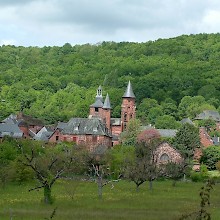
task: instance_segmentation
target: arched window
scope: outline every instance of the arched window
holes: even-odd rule
[[[170,160],[169,156],[165,153],[161,155],[160,160],[162,162],[169,161]]]

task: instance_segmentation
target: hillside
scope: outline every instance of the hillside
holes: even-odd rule
[[[175,120],[179,120],[184,117],[193,117],[200,111],[204,109],[218,109],[220,104],[220,34],[200,34],[198,35],[182,36],[170,39],[161,39],[144,43],[134,43],[124,42],[120,43],[110,42],[105,42],[95,45],[88,44],[71,46],[68,42],[62,47],[26,47],[4,46],[0,47],[0,98],[1,102],[0,109],[0,118],[2,119],[12,113],[22,110],[26,113],[44,119],[48,124],[57,121],[64,121],[72,117],[86,117],[88,113],[88,108],[96,94],[96,90],[99,85],[103,86],[104,94],[109,93],[113,110],[113,118],[120,115],[121,98],[128,81],[131,80],[137,100],[137,114],[144,123],[156,123],[157,118],[166,115]]]

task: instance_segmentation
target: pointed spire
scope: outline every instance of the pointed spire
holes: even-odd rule
[[[126,90],[123,96],[121,97],[126,98],[135,98],[135,96],[133,92],[132,85],[131,87],[130,79]]]
[[[111,109],[110,101],[108,93],[107,93],[104,104],[102,108],[105,109]]]

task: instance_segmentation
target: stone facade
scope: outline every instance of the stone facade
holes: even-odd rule
[[[182,162],[183,159],[182,159],[181,155],[177,150],[170,146],[167,142],[162,142],[157,148],[155,152],[156,157],[156,161],[160,164],[161,163],[166,163],[170,161],[171,162],[178,163]]]

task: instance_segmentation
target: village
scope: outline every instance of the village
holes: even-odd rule
[[[122,132],[126,131],[126,127],[130,120],[136,118],[136,114],[135,95],[132,88],[131,82],[129,81],[126,89],[122,97],[121,112],[121,118],[111,118],[111,104],[109,95],[107,94],[104,101],[102,93],[102,86],[98,87],[94,102],[88,107],[89,111],[88,118],[72,118],[67,122],[57,122],[57,124],[52,126],[47,126],[39,119],[24,114],[20,111],[17,115],[12,114],[0,123],[0,137],[1,139],[7,136],[15,138],[21,138],[52,143],[67,142],[72,142],[85,147],[90,152],[96,153],[100,155],[105,153],[109,149],[121,143],[120,136]],[[208,133],[206,127],[200,127],[199,130],[200,142],[200,146],[195,149],[194,154],[194,164],[193,169],[198,170],[200,169],[200,165],[199,161],[202,154],[202,150],[210,146],[216,145],[220,145],[219,137],[211,137]],[[159,161],[169,161],[176,162],[181,161],[181,155],[171,144],[164,140],[157,149]],[[220,116],[218,112],[209,110],[206,110],[199,114],[194,120],[203,120],[210,119],[216,122],[216,130],[220,130]],[[177,131],[176,129],[156,129],[163,138],[174,138]],[[193,121],[188,118],[181,119],[182,124],[188,123],[194,125]],[[150,125],[142,126],[142,130],[155,129]]]

